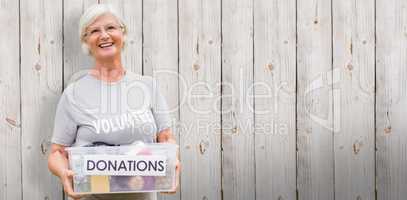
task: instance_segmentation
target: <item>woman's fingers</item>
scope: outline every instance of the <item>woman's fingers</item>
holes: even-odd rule
[[[161,192],[161,194],[165,194],[170,195],[176,194],[176,190],[177,190],[179,183],[179,175],[180,173],[181,165],[178,159],[177,158],[176,165],[176,178],[174,187],[171,190],[173,191],[165,192]]]
[[[65,184],[64,182],[64,190],[68,196],[74,199],[75,200],[79,200],[82,196],[78,194],[77,194],[74,192],[70,183],[66,182]]]
[[[176,194],[176,191],[172,191],[174,192],[161,192],[161,194],[170,195]]]
[[[74,174],[75,175],[74,171],[70,170],[66,170],[66,173],[68,177],[73,178]]]
[[[75,173],[71,170],[66,170],[62,179],[62,183],[65,191],[67,195],[75,200],[79,200],[82,196],[77,194],[73,191],[72,182],[73,177]]]
[[[173,186],[172,191],[166,192],[162,192],[165,194],[175,194],[179,184],[179,178],[180,170],[181,166],[179,160],[177,160],[176,165],[176,178],[174,188]]]

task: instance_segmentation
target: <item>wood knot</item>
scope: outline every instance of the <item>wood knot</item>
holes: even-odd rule
[[[198,71],[200,68],[201,67],[197,64],[193,64],[193,69],[196,71]]]
[[[47,151],[48,153],[48,148],[50,144],[50,142],[44,141],[42,141],[40,146],[41,152],[43,155],[46,155]]]
[[[318,20],[316,18],[313,23],[316,24],[318,24]]]
[[[56,41],[52,40],[51,39],[50,44],[54,44],[55,42]]]
[[[202,200],[207,200],[209,199],[205,196],[203,196]]]
[[[359,153],[362,146],[363,145],[362,142],[358,141],[357,141],[353,144],[353,150],[355,155],[357,155]]]
[[[201,154],[203,155],[206,151],[209,146],[209,143],[206,141],[201,141],[199,145],[199,149]]]
[[[288,40],[284,40],[284,44],[288,44]]]
[[[350,71],[354,70],[353,69],[353,65],[349,63],[347,66],[347,69]]]
[[[232,129],[232,133],[236,134],[237,132],[238,134],[238,127],[233,127]]]
[[[273,69],[273,65],[270,63],[266,65],[266,68],[270,71],[274,70]]]
[[[38,63],[34,66],[35,70],[40,71],[41,69],[41,65]]]
[[[362,44],[367,44],[367,42],[368,41],[364,40],[363,39]]]
[[[9,118],[5,118],[6,122],[10,125],[14,127],[19,127],[19,126],[16,121],[16,120]]]
[[[210,45],[214,44],[213,43],[213,40],[209,40],[208,43]]]
[[[37,51],[40,56],[41,53],[41,47],[40,38],[37,45]]]
[[[385,128],[384,131],[385,134],[390,134],[391,132],[392,127],[390,126],[389,126]]]
[[[284,198],[280,195],[278,198],[278,200],[284,200]]]
[[[359,194],[356,199],[357,200],[362,200],[361,196]]]

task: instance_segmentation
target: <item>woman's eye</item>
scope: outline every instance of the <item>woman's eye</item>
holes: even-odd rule
[[[114,26],[109,26],[108,25],[107,30],[115,30],[117,28]]]
[[[94,29],[90,31],[90,34],[94,34],[99,32],[99,30],[98,29]]]

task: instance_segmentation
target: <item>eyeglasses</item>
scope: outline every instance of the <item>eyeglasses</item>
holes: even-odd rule
[[[114,33],[125,27],[115,24],[108,24],[104,26],[102,27],[104,28],[99,27],[91,28],[87,31],[84,33],[84,37],[89,37],[100,36],[102,34],[102,30],[103,30],[107,33]]]

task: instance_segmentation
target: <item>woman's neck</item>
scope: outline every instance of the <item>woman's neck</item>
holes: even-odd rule
[[[114,82],[119,80],[123,77],[125,73],[125,69],[123,67],[120,59],[115,59],[117,60],[96,60],[94,67],[90,70],[90,74],[97,78],[98,79],[109,82]]]

